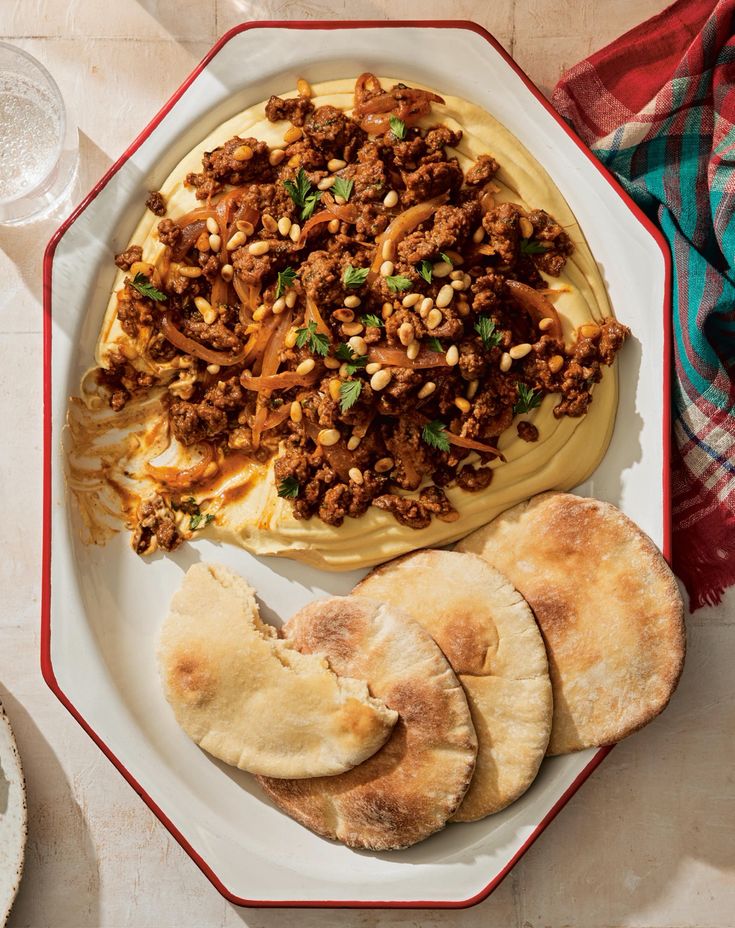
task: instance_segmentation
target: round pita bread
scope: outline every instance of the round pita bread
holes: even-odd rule
[[[545,647],[531,610],[509,580],[479,557],[445,550],[425,550],[378,567],[354,589],[355,594],[386,602],[408,613],[423,625],[441,648],[465,689],[478,739],[478,756],[472,784],[452,821],[473,821],[500,810],[523,794],[535,778],[548,746],[552,715],[552,696]]]
[[[477,742],[464,691],[437,645],[420,625],[387,605],[358,597],[343,597],[312,603],[294,616],[283,630],[299,649],[307,653],[323,652],[337,672],[366,678],[373,693],[399,713],[399,719],[387,744],[363,764],[340,776],[303,780],[282,780],[259,778],[267,794],[293,818],[322,836],[339,840],[352,847],[379,850],[406,848],[440,830],[459,805],[469,785],[475,765]]]
[[[554,714],[548,754],[561,754],[616,742],[648,723],[665,708],[678,682],[683,665],[685,650],[683,604],[673,575],[652,540],[612,504],[561,493],[545,493],[512,508],[460,543],[459,549],[479,554],[508,576],[533,609],[547,647],[553,692]]]
[[[182,728],[202,748],[219,759],[250,772],[287,777],[307,777],[343,773],[368,758],[384,744],[397,720],[397,713],[369,694],[366,682],[336,676],[322,656],[298,653],[291,642],[280,640],[275,628],[261,622],[253,590],[243,579],[222,566],[197,563],[190,568],[173,600],[162,630],[159,651],[160,669],[167,697]]]

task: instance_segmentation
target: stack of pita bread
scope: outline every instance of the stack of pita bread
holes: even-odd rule
[[[643,726],[665,708],[681,674],[685,647],[682,604],[674,578],[652,541],[613,505],[567,494],[545,493],[515,507],[463,541],[455,551],[422,550],[376,568],[348,596],[313,602],[293,616],[279,633],[259,619],[253,589],[225,568],[197,564],[189,570],[164,625],[159,656],[166,694],[182,727],[200,746],[218,758],[256,774],[267,795],[288,814],[317,833],[356,848],[383,850],[409,847],[452,822],[473,821],[502,810],[529,789],[545,756],[613,743]]]

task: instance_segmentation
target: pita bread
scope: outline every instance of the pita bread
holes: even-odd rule
[[[342,773],[368,758],[385,743],[397,719],[397,713],[370,695],[366,683],[334,675],[323,656],[299,654],[291,642],[280,640],[275,629],[261,621],[252,587],[225,567],[200,563],[191,566],[173,600],[162,630],[159,653],[160,669],[167,697],[182,728],[200,746],[215,757],[250,772],[286,777],[307,777]]]
[[[478,756],[472,784],[452,821],[473,821],[498,811],[519,797],[535,778],[548,744],[552,717],[552,698],[545,647],[531,610],[510,581],[477,556],[442,550],[425,550],[378,567],[354,589],[355,594],[383,601],[406,612],[423,625],[441,648],[465,689],[478,739]]]
[[[337,672],[366,678],[374,694],[399,713],[399,719],[387,744],[363,764],[340,776],[307,780],[282,780],[259,778],[267,794],[293,818],[322,836],[340,840],[351,847],[381,850],[405,848],[440,830],[459,805],[469,785],[475,764],[477,741],[463,689],[437,645],[420,625],[387,605],[358,597],[343,597],[312,603],[294,616],[285,627],[286,635],[305,653],[323,652]]]
[[[459,544],[460,550],[478,553],[510,578],[532,607],[547,645],[554,701],[554,714],[548,754],[561,754],[616,742],[645,725],[665,708],[679,680],[686,651],[682,601],[673,575],[653,542],[622,512],[608,503],[561,493],[546,493],[514,507]]]

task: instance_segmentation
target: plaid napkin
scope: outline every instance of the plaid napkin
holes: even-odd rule
[[[735,0],[681,0],[565,73],[554,91],[553,104],[662,231],[670,244],[674,267],[673,298],[674,341],[672,483],[673,499],[673,567],[689,591],[692,609],[719,602],[724,589],[735,582],[735,269],[735,37],[733,33]]]

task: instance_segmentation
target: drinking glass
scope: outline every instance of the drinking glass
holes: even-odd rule
[[[41,218],[52,212],[70,188],[76,176],[78,158],[76,129],[69,125],[63,100],[55,82],[46,69],[27,52],[0,41],[0,224],[13,225]]]

